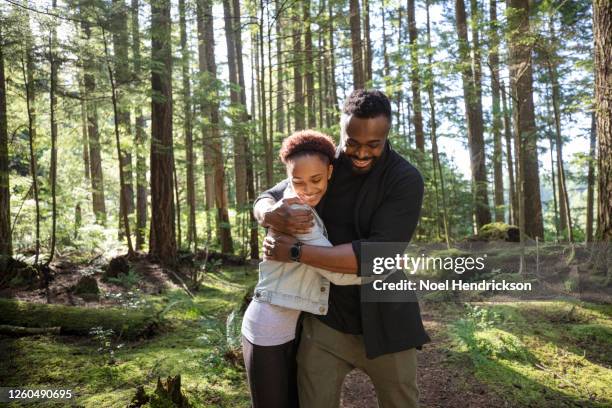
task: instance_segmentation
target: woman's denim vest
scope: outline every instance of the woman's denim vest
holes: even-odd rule
[[[264,260],[259,265],[259,281],[255,288],[253,299],[255,301],[267,302],[276,305],[322,315],[326,314],[328,310],[328,300],[330,285],[330,281],[337,285],[352,285],[361,284],[361,278],[353,274],[337,273],[296,262],[282,262],[270,260]],[[311,210],[314,216],[315,224],[309,233],[296,235],[297,239],[307,245],[324,246],[331,247],[324,224],[314,209],[307,205],[293,204],[292,208],[301,208]],[[290,184],[284,193],[285,197],[294,196]]]

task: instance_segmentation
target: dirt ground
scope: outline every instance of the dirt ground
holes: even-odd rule
[[[472,376],[468,369],[463,370],[447,362],[449,340],[444,330],[444,322],[439,321],[435,315],[424,313],[423,318],[426,329],[433,341],[424,346],[422,350],[418,352],[418,383],[420,395],[420,407],[425,408],[469,408],[502,407],[507,406],[503,401],[494,395],[487,387]],[[343,385],[341,404],[341,408],[373,408],[378,407],[375,390],[368,376],[357,368],[347,376]]]

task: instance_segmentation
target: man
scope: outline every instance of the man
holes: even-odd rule
[[[332,247],[301,245],[291,235],[307,232],[312,224],[312,215],[290,208],[292,201],[281,199],[287,179],[257,197],[254,212],[260,224],[271,229],[264,243],[265,258],[283,261],[296,261],[336,272],[368,276],[372,271],[361,270],[362,244],[374,242],[408,242],[417,226],[423,195],[423,180],[418,170],[393,150],[387,138],[391,125],[391,107],[388,98],[380,91],[355,90],[345,103],[341,128],[342,135],[326,197],[315,207],[326,227]],[[416,349],[430,340],[423,327],[418,302],[361,302],[360,286],[338,286],[331,284],[328,313],[320,316],[304,313],[301,337],[298,352],[298,385],[301,408],[338,408],[342,383],[346,374],[356,367],[367,373],[373,381],[380,407],[417,407],[418,391],[416,383]]]

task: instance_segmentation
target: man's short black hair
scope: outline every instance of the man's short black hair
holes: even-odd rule
[[[391,124],[391,105],[389,99],[383,92],[377,90],[355,89],[346,100],[343,109],[343,113],[353,115],[359,118],[373,118],[383,114]]]

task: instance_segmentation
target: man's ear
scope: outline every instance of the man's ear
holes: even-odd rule
[[[334,165],[330,164],[328,166],[328,181],[331,177],[333,172],[333,166]]]

